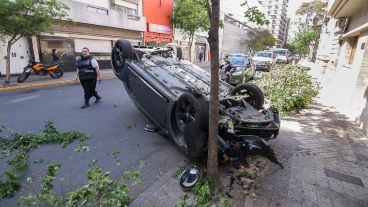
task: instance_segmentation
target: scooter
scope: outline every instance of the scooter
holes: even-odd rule
[[[30,59],[28,64],[23,70],[22,74],[18,77],[17,81],[18,83],[22,83],[29,77],[32,72],[36,75],[44,76],[49,75],[53,78],[56,79],[62,77],[64,72],[63,71],[61,67],[62,67],[62,61],[58,61],[50,64],[45,64],[38,62],[37,62],[32,59]]]

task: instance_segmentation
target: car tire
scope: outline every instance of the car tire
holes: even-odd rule
[[[168,43],[165,47],[165,48],[169,48],[173,50],[174,53],[178,59],[183,59],[182,50],[181,46],[177,44],[173,43]]]
[[[250,83],[242,83],[244,84],[240,84],[235,87],[234,87],[230,93],[233,96],[249,96],[247,97],[246,97],[241,98],[258,110],[262,108],[264,104],[264,95],[262,91],[259,87],[254,84]]]
[[[133,48],[131,44],[128,40],[117,40],[112,50],[111,58],[112,64],[113,69],[115,73],[119,73],[123,72],[124,67],[126,60],[133,57]]]
[[[176,103],[175,109],[175,113],[182,113],[186,110],[191,110],[187,107],[192,107],[194,111],[194,119],[196,126],[202,130],[206,131],[208,130],[209,110],[209,106],[207,101],[204,96],[200,95],[196,95],[189,93],[183,93],[179,98]],[[187,104],[186,106],[184,105]]]

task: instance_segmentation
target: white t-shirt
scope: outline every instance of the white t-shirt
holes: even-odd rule
[[[97,60],[94,58],[91,59],[91,64],[93,68],[99,67]]]

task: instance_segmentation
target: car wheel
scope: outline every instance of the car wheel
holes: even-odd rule
[[[120,73],[123,71],[126,59],[131,58],[132,58],[133,54],[133,49],[131,43],[127,40],[118,40],[115,44],[112,51],[111,58],[113,69],[115,73]]]
[[[182,123],[187,124],[192,122],[196,124],[197,127],[203,130],[208,130],[208,116],[209,106],[207,100],[201,95],[194,95],[190,93],[183,93],[179,98],[176,104],[175,108],[175,112],[177,124],[178,124]]]
[[[205,98],[201,95],[194,95],[190,93],[185,93],[180,96],[175,105],[173,113],[173,119],[171,125],[173,131],[174,141],[180,146],[184,147],[187,154],[192,157],[196,157],[202,153],[207,142],[208,120],[208,112],[209,108],[208,103]]]
[[[174,53],[178,59],[183,59],[182,50],[181,46],[177,44],[173,43],[168,43],[165,47],[165,48],[169,48],[173,50]]]
[[[259,87],[254,84],[250,83],[244,83],[239,85],[238,85],[232,89],[231,93],[230,94],[236,98],[238,100],[244,100],[252,106],[258,110],[262,108],[264,104],[264,96],[262,91]]]

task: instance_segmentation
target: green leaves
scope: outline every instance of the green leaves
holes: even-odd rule
[[[250,46],[254,53],[256,51],[261,51],[269,48],[270,47],[275,45],[276,41],[276,39],[268,32],[270,31],[256,31],[251,35]]]
[[[74,151],[79,152],[88,152],[89,150],[89,146],[87,146],[82,143],[80,143]]]
[[[244,16],[250,20],[252,22],[256,23],[256,24],[261,26],[265,25],[269,25],[270,22],[266,18],[265,14],[262,12],[256,7],[249,7],[247,0],[243,0],[245,1],[239,6],[243,6],[248,8],[247,9],[244,13]]]
[[[88,183],[85,185],[74,191],[69,192],[66,196],[56,196],[52,191],[54,187],[52,183],[60,166],[59,164],[50,164],[47,168],[48,173],[46,177],[42,179],[40,184],[41,192],[36,195],[30,195],[26,197],[22,196],[18,201],[18,206],[29,206],[36,207],[40,206],[61,207],[68,207],[81,206],[86,207],[90,206],[107,207],[114,206],[119,207],[123,207],[127,206],[129,201],[128,190],[128,182],[132,180],[134,184],[141,183],[139,171],[126,171],[121,181],[118,182],[110,179],[110,172],[105,172],[99,167],[90,166],[88,170]]]
[[[303,32],[299,33],[293,41],[291,42],[290,46],[293,50],[295,52],[301,55],[306,54],[308,54],[310,51],[310,46],[313,42],[315,45],[318,38],[319,30],[310,30],[312,31]]]
[[[46,178],[42,179],[40,184],[41,192],[42,194],[46,194],[50,193],[53,189],[53,185],[52,183],[56,176],[56,174],[58,170],[61,166],[60,164],[51,164],[47,166],[47,174]]]
[[[17,0],[13,1],[7,0],[0,0],[0,16],[3,18],[0,18],[0,32],[1,36],[15,37],[26,36],[31,36],[38,35],[42,33],[52,33],[52,26],[56,21],[64,19],[65,20],[67,16],[66,12],[69,8],[64,4],[56,0]]]
[[[323,2],[320,0],[316,0],[309,2],[305,2],[300,6],[296,12],[297,15],[306,15],[306,18],[311,18],[313,15],[313,23],[315,24],[320,20],[322,20],[325,14],[326,9],[327,5],[327,2]]]
[[[296,109],[303,109],[307,107],[312,102],[314,97],[318,94],[319,87],[318,84],[313,82],[310,77],[307,73],[307,68],[298,66],[288,65],[282,65],[275,68],[268,73],[264,75],[262,79],[255,83],[262,88],[265,95],[271,99],[272,106],[276,108],[280,112],[281,116],[289,115]]]
[[[13,168],[5,173],[5,179],[2,181],[0,181],[0,198],[9,197],[13,196],[16,191],[20,188],[19,179],[20,173],[27,169],[28,153],[42,144],[53,143],[60,143],[62,147],[66,146],[76,139],[83,141],[89,139],[89,137],[79,132],[58,132],[51,121],[45,123],[44,128],[40,134],[34,134],[30,133],[22,134],[14,132],[10,130],[11,134],[11,139],[0,139],[0,146],[2,150],[0,158],[5,158],[15,153],[15,156],[11,158],[6,163]],[[84,145],[80,146],[80,144],[77,149],[79,149],[82,151],[87,151],[90,149]],[[35,163],[41,163],[42,159],[38,160],[35,160]]]
[[[172,24],[176,27],[182,29],[185,35],[191,39],[195,32],[200,31],[209,31],[210,22],[206,7],[203,0],[178,0],[175,5],[173,18],[172,16],[171,20]]]
[[[257,7],[251,7],[244,13],[245,17],[249,19],[252,22],[256,23],[256,24],[261,26],[265,25],[269,25],[270,21],[266,19],[265,14],[257,9]]]
[[[185,194],[180,197],[180,201],[174,206],[177,207],[190,207],[194,206],[199,207],[216,206],[215,204],[211,205],[212,200],[213,192],[215,188],[214,181],[208,177],[204,177],[196,183],[194,187],[191,191],[196,197],[196,199],[192,204],[188,204],[187,201],[189,197],[188,194]],[[227,200],[223,198],[221,202],[220,200],[220,206],[226,206]]]

